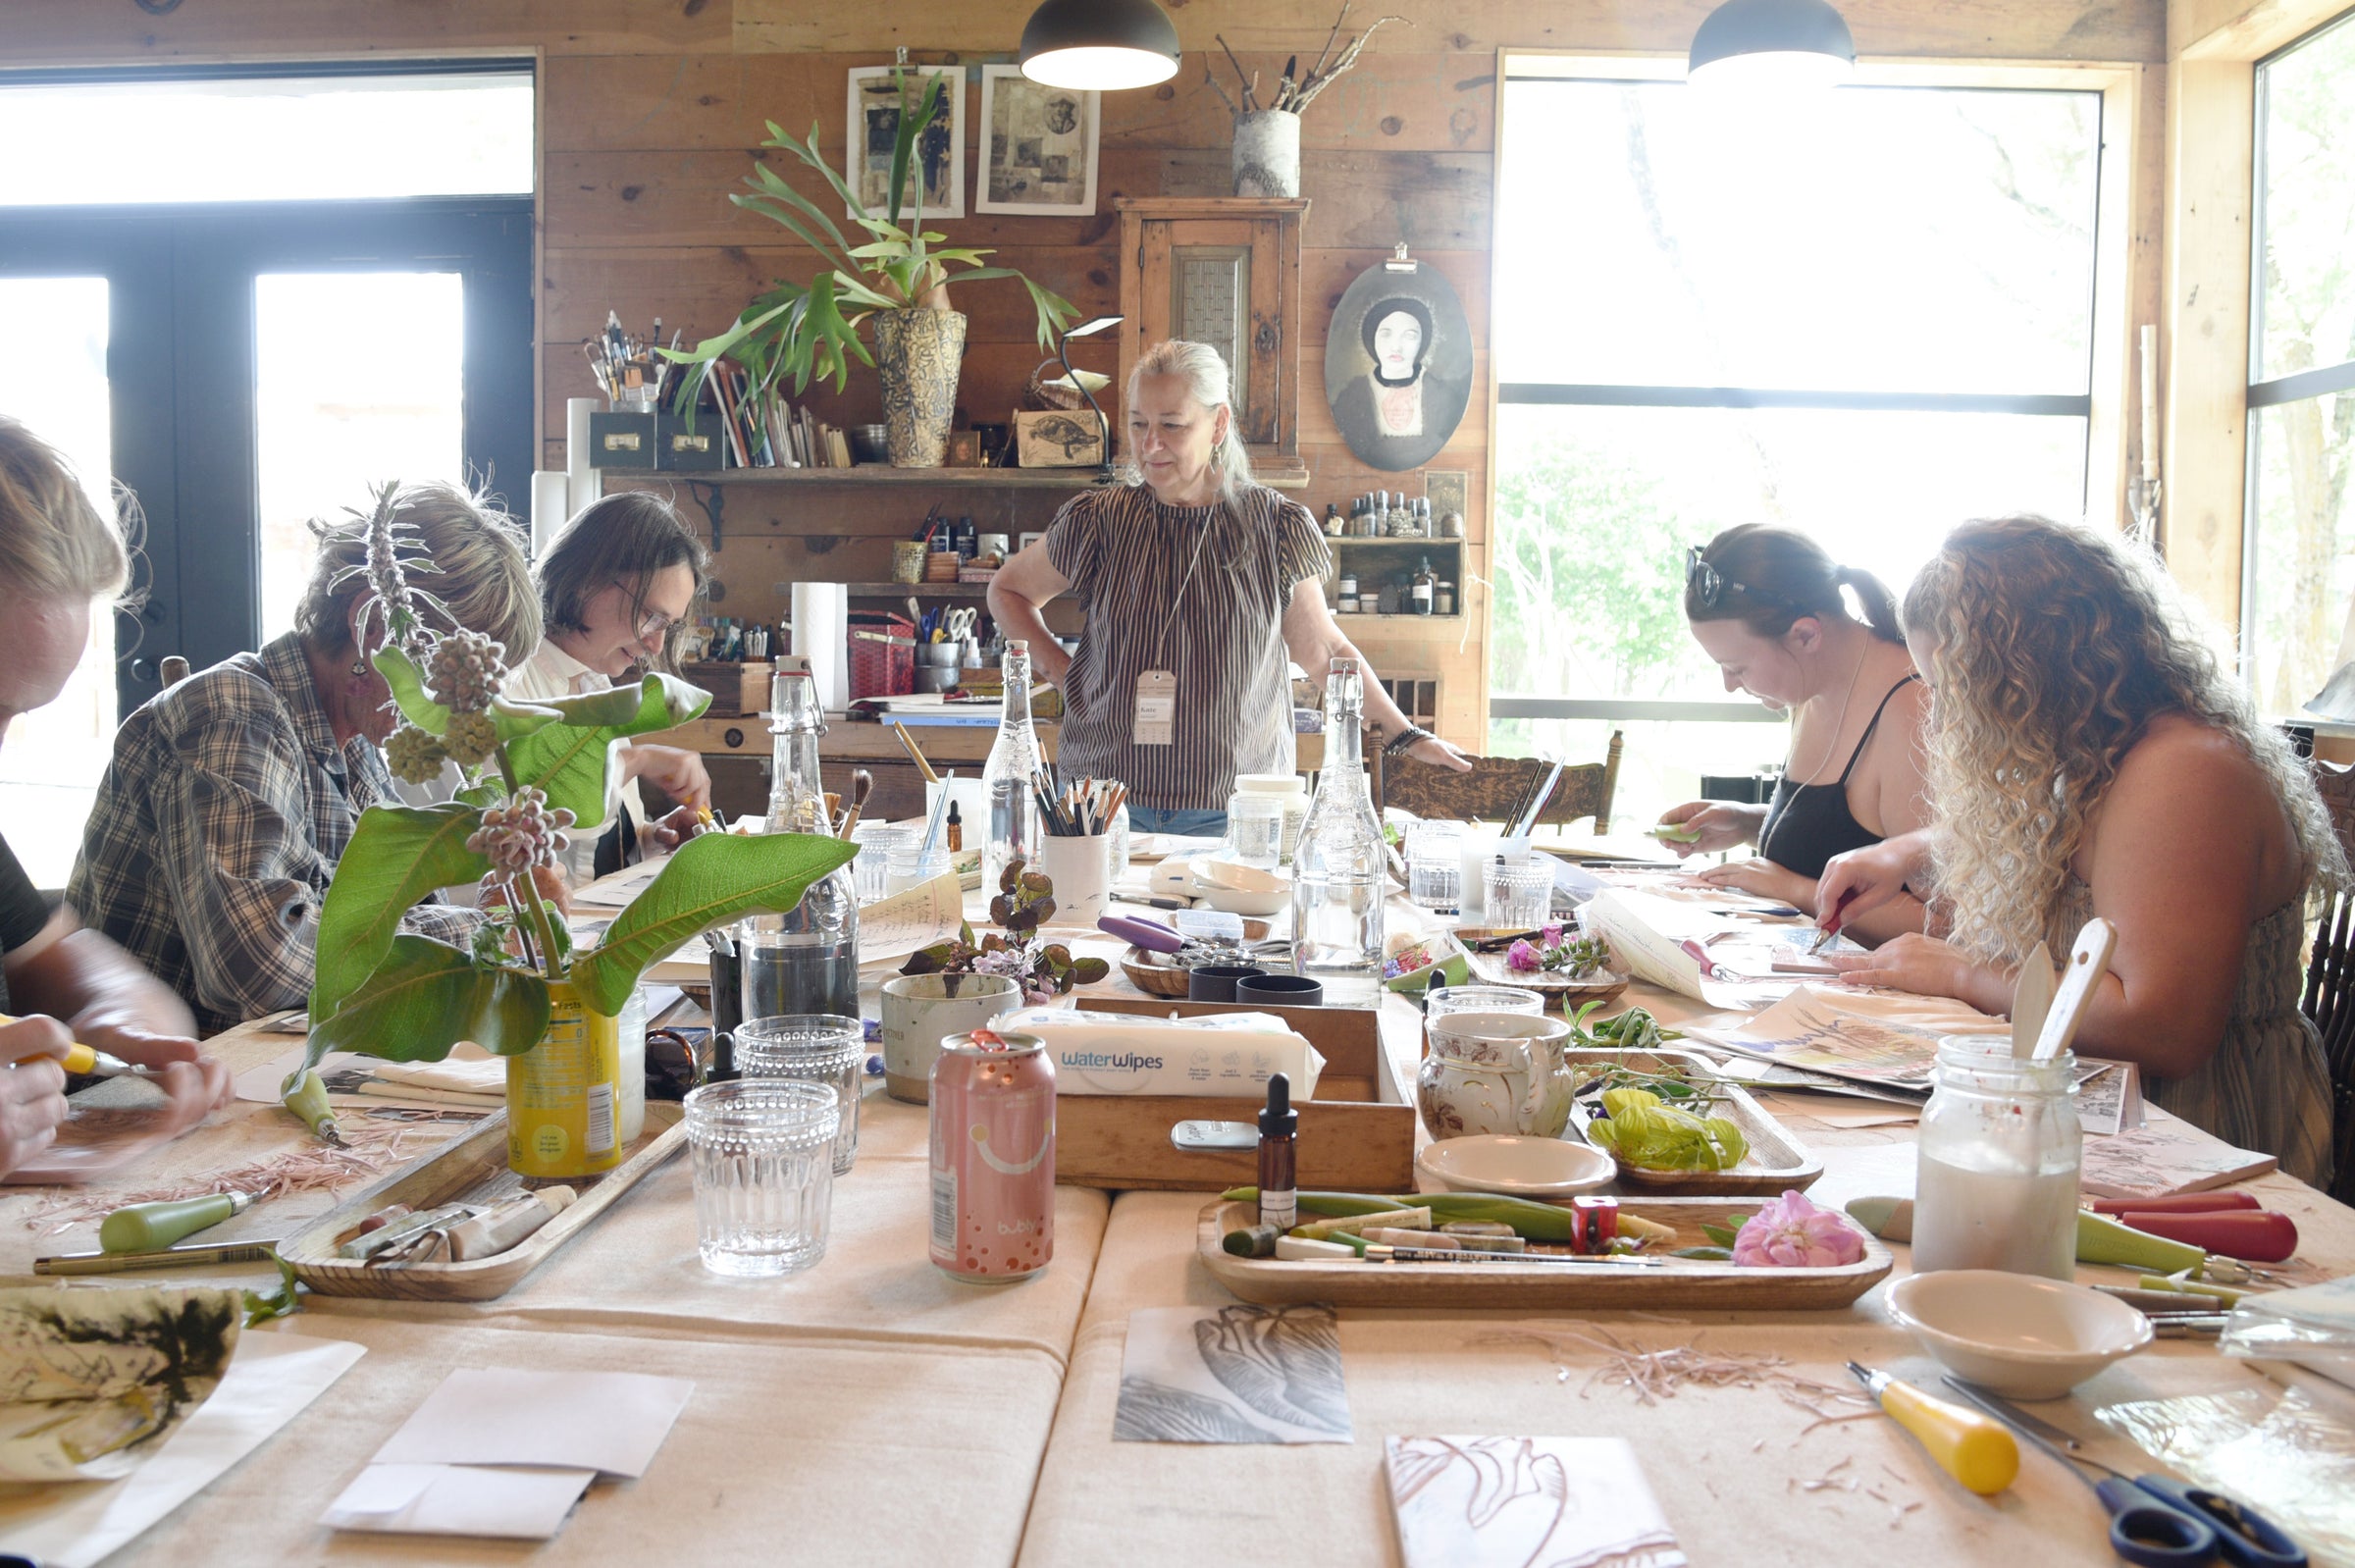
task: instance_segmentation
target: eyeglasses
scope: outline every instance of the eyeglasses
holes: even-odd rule
[[[636,617],[633,624],[637,639],[641,644],[658,645],[666,642],[672,629],[682,624],[681,620],[667,615],[657,610],[649,610],[640,597],[618,582],[613,586],[622,589],[629,598]]]
[[[1750,593],[1748,585],[1725,578],[1703,555],[1703,547],[1696,546],[1688,548],[1687,587],[1694,600],[1704,609],[1715,609],[1729,592]]]

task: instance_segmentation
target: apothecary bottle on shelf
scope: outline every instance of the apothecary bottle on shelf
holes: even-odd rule
[[[743,1015],[746,1019],[808,1014],[859,1016],[859,901],[848,864],[810,885],[793,912],[750,916],[738,928],[743,973]],[[772,785],[767,831],[831,835],[818,758],[818,737],[824,732],[823,713],[809,670],[785,669],[772,677]]]
[[[1293,859],[1294,972],[1322,982],[1329,1005],[1371,1006],[1378,1002],[1385,944],[1384,906],[1387,872],[1384,841],[1362,758],[1363,676],[1355,659],[1332,660],[1326,704],[1325,759]]]
[[[1032,780],[1042,769],[1042,756],[1033,725],[1030,704],[1030,655],[1026,640],[1008,639],[1003,663],[1004,692],[1001,724],[985,763],[983,777],[988,810],[982,863],[984,890],[994,898],[1004,866],[1014,860],[1036,863],[1042,831]]]
[[[1411,611],[1418,615],[1430,615],[1434,613],[1438,579],[1430,563],[1429,556],[1424,556],[1411,581]]]

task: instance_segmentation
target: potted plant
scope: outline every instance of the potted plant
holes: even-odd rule
[[[424,808],[375,806],[362,812],[322,904],[305,1063],[286,1085],[290,1106],[319,1108],[312,1070],[330,1049],[406,1061],[441,1061],[461,1038],[508,1059],[509,1164],[529,1176],[583,1176],[620,1163],[613,1099],[598,1103],[599,1086],[617,1093],[617,1018],[645,968],[684,941],[746,913],[792,911],[809,885],[854,858],[851,843],[821,836],[706,834],[687,841],[589,950],[575,952],[562,917],[539,896],[533,871],[550,863],[575,822],[595,826],[604,813],[606,754],[615,738],[672,727],[702,713],[710,696],[669,675],[648,674],[640,684],[547,703],[515,704],[497,696],[505,651],[475,632],[435,633],[418,611],[439,601],[408,579],[435,571],[428,561],[402,561],[389,484],[377,497],[364,571],[388,641],[372,657],[401,716],[385,749],[393,772],[417,780],[438,776],[445,758],[461,765],[469,786],[451,803]],[[475,882],[500,897],[467,950],[398,929],[404,912],[437,889]]]
[[[1026,870],[1023,861],[1012,861],[1001,873],[1000,889],[990,906],[990,917],[1006,934],[991,931],[976,941],[970,922],[961,923],[959,936],[916,951],[903,966],[902,975],[939,974],[951,977],[948,995],[957,995],[954,977],[966,974],[1005,976],[1016,984],[1025,1002],[1044,1005],[1081,985],[1098,982],[1109,975],[1109,964],[1100,958],[1074,958],[1067,944],[1047,942],[1039,929],[1055,913],[1052,879],[1042,872]]]
[[[934,76],[914,104],[904,72],[894,75],[901,105],[892,153],[888,214],[875,218],[818,151],[816,124],[806,140],[793,138],[770,121],[766,146],[783,149],[824,177],[867,237],[853,245],[831,216],[759,162],[731,202],[773,219],[818,254],[825,267],[806,284],[782,280],[751,302],[729,330],[687,350],[665,350],[673,359],[691,366],[676,394],[676,408],[690,419],[712,361],[732,355],[747,367],[753,405],[789,374],[797,396],[816,378],[845,388],[852,360],[879,368],[891,464],[903,467],[939,467],[944,459],[968,320],[949,306],[948,284],[1017,278],[1031,295],[1041,349],[1053,349],[1056,333],[1077,315],[1074,305],[1012,268],[982,264],[989,250],[945,245],[946,235],[923,229],[916,142],[938,107],[944,82]],[[876,353],[861,340],[859,328],[873,318]],[[908,201],[911,175],[916,179],[915,200]]]

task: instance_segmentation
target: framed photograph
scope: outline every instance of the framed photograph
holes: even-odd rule
[[[921,174],[921,213],[926,220],[966,217],[963,148],[965,143],[964,73],[961,67],[852,68],[849,72],[845,181],[872,216],[884,216],[889,210],[891,162],[903,107],[893,77],[904,69],[910,113],[916,107],[932,77],[946,83],[932,121],[918,136],[913,164]],[[909,196],[916,196],[916,181],[911,179]]]
[[[973,430],[954,431],[949,434],[945,465],[953,468],[972,468],[981,466],[979,432]]]
[[[1095,211],[1100,120],[1099,93],[1044,86],[1023,77],[1018,65],[983,65],[981,91],[982,132],[976,213],[1090,215]]]

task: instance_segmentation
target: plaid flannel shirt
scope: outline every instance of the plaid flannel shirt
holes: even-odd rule
[[[290,633],[192,676],[138,708],[118,732],[68,890],[68,900],[86,924],[111,936],[187,1001],[206,1035],[252,1018],[306,1004],[312,980],[320,905],[363,809],[394,798],[392,778],[378,749],[363,736],[339,746],[298,639]],[[478,915],[430,900],[407,913],[402,928],[465,946]]]

